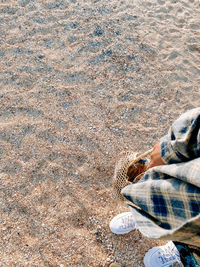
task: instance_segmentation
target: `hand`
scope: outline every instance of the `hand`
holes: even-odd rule
[[[148,169],[153,167],[156,166],[163,165],[166,163],[162,160],[160,152],[160,143],[157,143],[154,147],[152,152],[150,156],[151,156],[150,165],[149,163]]]

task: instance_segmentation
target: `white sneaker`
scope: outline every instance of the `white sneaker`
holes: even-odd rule
[[[166,267],[178,265],[179,266],[183,266],[180,259],[180,255],[179,252],[172,241],[171,241],[166,244],[167,245],[162,246],[154,247],[148,251],[145,255],[144,260],[145,267]]]
[[[134,217],[132,213],[133,212],[125,212],[116,216],[111,220],[110,225],[110,229],[112,233],[117,234],[126,234],[135,229],[135,222]]]

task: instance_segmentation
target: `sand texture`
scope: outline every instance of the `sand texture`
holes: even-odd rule
[[[122,236],[117,236],[109,232],[109,221],[120,212],[129,210],[123,203],[119,205],[112,199],[111,184],[116,157],[121,151],[130,150],[144,152],[152,147],[166,132],[172,121],[184,111],[200,105],[200,11],[199,0],[159,0],[155,1],[119,0],[0,0],[0,164],[0,267],[42,266],[59,267],[77,266],[92,267],[104,267],[115,261],[126,267],[142,267],[144,254],[150,248],[160,243],[143,237],[138,231]]]

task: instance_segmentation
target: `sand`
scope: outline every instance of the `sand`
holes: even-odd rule
[[[56,1],[28,0],[0,0],[0,11],[0,85],[0,225],[0,267],[15,266],[54,266],[58,267],[75,266],[106,266],[115,261],[126,267],[142,267],[145,252],[152,247],[163,242],[149,240],[136,231],[123,236],[113,235],[109,229],[109,221],[120,212],[127,211],[128,207],[124,204],[117,204],[112,197],[112,179],[116,157],[121,151],[130,150],[144,152],[152,147],[167,131],[173,120],[186,110],[199,106],[200,62],[200,9],[198,0],[145,1],[129,0]]]

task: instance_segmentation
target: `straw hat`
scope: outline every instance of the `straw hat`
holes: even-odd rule
[[[124,187],[132,183],[137,183],[143,175],[146,170],[148,169],[148,166],[149,162],[147,157],[150,155],[153,150],[154,149],[152,149],[140,155],[136,152],[129,152],[131,151],[121,153],[118,158],[116,162],[114,174],[112,182],[114,198],[120,200],[124,200],[126,199],[122,196],[121,191]]]

